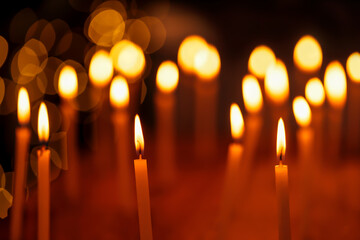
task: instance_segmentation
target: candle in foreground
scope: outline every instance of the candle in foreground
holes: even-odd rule
[[[26,89],[23,87],[19,89],[18,100],[18,106],[17,111],[18,121],[20,126],[16,128],[16,138],[15,161],[15,181],[14,198],[13,207],[11,213],[10,240],[18,240],[22,239],[22,235],[23,213],[24,203],[27,166],[29,147],[30,138],[31,134],[30,130],[28,126],[30,118],[30,103],[28,93]]]
[[[277,139],[276,146],[277,158],[279,161],[279,165],[275,165],[275,171],[276,193],[278,209],[278,218],[279,236],[279,240],[287,240],[291,239],[290,222],[289,196],[288,181],[288,167],[282,163],[284,161],[285,157],[286,146],[285,129],[284,123],[281,117],[278,122]]]
[[[48,114],[46,106],[44,102],[42,102],[39,109],[38,124],[38,132],[39,142],[42,144],[41,149],[37,150],[38,166],[38,240],[46,240],[50,239],[50,150],[46,147],[49,137],[49,123]]]
[[[135,176],[137,197],[138,209],[139,224],[140,232],[140,240],[152,240],[152,231],[151,216],[150,203],[149,188],[148,179],[147,160],[142,158],[142,156],[144,149],[144,140],[141,125],[140,119],[138,115],[136,115],[134,125],[135,131],[135,135],[134,137],[136,150],[139,155],[139,159],[134,159]]]

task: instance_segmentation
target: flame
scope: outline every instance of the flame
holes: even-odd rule
[[[220,57],[218,51],[215,46],[211,45],[208,45],[208,48],[205,48],[197,52],[196,56],[195,54],[194,70],[198,77],[203,80],[211,80],[213,79],[219,74],[221,66],[221,62]]]
[[[18,94],[18,106],[17,111],[18,121],[20,125],[26,125],[29,123],[30,117],[30,105],[29,96],[27,91],[26,88],[22,87],[21,87]]]
[[[141,124],[140,119],[138,114],[136,114],[135,118],[135,122],[134,126],[135,130],[135,136],[134,138],[135,142],[135,146],[136,150],[140,156],[144,151],[144,139]]]
[[[170,92],[174,91],[178,84],[179,75],[179,71],[177,66],[174,62],[170,61],[165,61],[163,62],[162,62],[158,69],[156,79],[156,84],[159,89],[164,92]]]
[[[59,77],[58,87],[60,96],[67,99],[71,99],[75,97],[76,97],[78,90],[78,82],[77,75],[75,70],[72,66],[66,65],[61,69]]]
[[[232,136],[234,140],[240,140],[244,132],[244,122],[242,114],[239,107],[236,103],[232,103],[230,109],[230,114],[231,132]]]
[[[330,104],[334,107],[338,107],[342,108],[344,105],[346,101],[347,88],[346,77],[344,69],[340,62],[336,61],[332,61],[334,62],[330,62],[325,71],[324,81],[324,85],[327,98]]]
[[[286,145],[285,128],[284,123],[282,118],[280,118],[278,122],[277,137],[276,149],[277,157],[280,161],[284,160],[285,158]]]
[[[244,101],[245,107],[248,112],[255,113],[259,112],[262,108],[263,102],[262,94],[261,91],[260,86],[256,78],[252,75],[246,75],[243,79],[242,86],[242,90]]]
[[[321,66],[323,57],[321,47],[319,43],[314,37],[309,35],[306,35],[301,38],[300,39],[295,46],[293,56],[294,62],[297,67],[302,70],[308,72],[313,72],[319,70]]]
[[[127,107],[129,103],[129,90],[127,82],[124,77],[120,76],[116,76],[113,80],[110,87],[110,102],[112,106],[116,108],[120,108]]]
[[[352,81],[356,82],[360,82],[360,53],[358,52],[353,52],[348,58],[346,64],[346,70],[348,75]]]
[[[309,105],[303,96],[297,96],[293,101],[293,111],[295,118],[295,119],[299,126],[306,127],[311,123],[311,119],[312,115],[311,114],[311,110]]]
[[[248,67],[249,71],[257,77],[263,79],[269,66],[275,63],[276,62],[276,58],[274,53],[269,47],[264,45],[259,45],[261,46],[258,46],[251,52],[248,63]]]
[[[39,141],[42,142],[47,142],[49,138],[49,121],[47,108],[44,102],[41,102],[39,110],[38,121],[38,133]]]
[[[95,86],[99,87],[103,87],[107,85],[110,81],[113,75],[113,65],[112,60],[110,57],[109,53],[103,50],[98,50],[92,57],[89,67],[89,76],[90,80]]]
[[[289,94],[289,82],[286,67],[282,61],[281,60],[277,60],[275,64],[270,65],[268,69],[267,70],[264,81],[265,92],[269,98],[271,100],[275,103],[280,104],[284,103],[288,98]]]
[[[178,63],[182,70],[188,73],[193,73],[195,64],[195,57],[198,53],[200,51],[204,49],[207,49],[208,45],[205,39],[199,36],[195,35],[192,35],[185,38],[180,45],[178,52]]]
[[[305,96],[308,102],[312,105],[317,107],[323,105],[323,104],[325,100],[325,94],[323,85],[319,78],[311,78],[307,83],[305,87]]]

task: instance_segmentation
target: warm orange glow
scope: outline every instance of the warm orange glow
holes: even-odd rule
[[[23,87],[21,87],[18,94],[18,104],[17,111],[18,121],[20,125],[25,125],[29,123],[30,117],[30,105],[29,96],[27,90]]]
[[[179,71],[177,66],[174,62],[170,61],[166,61],[162,62],[158,69],[156,79],[156,84],[158,89],[159,89],[163,92],[170,92],[174,91],[178,84],[179,75]]]
[[[276,58],[274,53],[269,47],[264,45],[260,45],[253,50],[250,55],[248,63],[248,67],[249,71],[257,77],[263,79],[265,76],[267,70],[270,65],[275,63],[276,62]]]
[[[213,79],[219,74],[221,66],[221,62],[220,57],[218,51],[215,46],[211,45],[208,45],[208,47],[200,50],[195,54],[194,65],[194,71],[195,73],[200,79],[205,80],[211,80]]]
[[[93,56],[90,63],[89,68],[89,76],[90,80],[95,86],[99,87],[103,87],[107,85],[110,81],[113,75],[113,63],[111,58],[110,57],[109,53],[103,50],[98,50]]]
[[[260,86],[257,79],[253,76],[251,75],[247,75],[243,78],[242,87],[242,91],[244,100],[244,104],[247,111],[252,113],[256,113],[260,111],[262,108],[263,103],[263,99],[261,91]]]
[[[128,106],[129,102],[129,90],[128,85],[126,79],[121,76],[116,76],[113,80],[110,87],[110,102],[113,107],[118,108],[123,108]]]
[[[329,63],[325,71],[324,81],[324,85],[327,98],[330,104],[334,107],[338,107],[342,108],[345,105],[347,93],[347,88],[346,77],[344,69],[340,62],[336,61],[332,61],[334,62]]]
[[[295,119],[299,126],[304,127],[308,127],[311,122],[311,118],[312,116],[310,107],[304,97],[300,96],[297,96],[293,101],[293,111],[295,118]]]
[[[325,94],[323,85],[319,78],[311,78],[307,83],[305,87],[305,96],[308,102],[312,105],[317,107],[323,105],[323,104],[325,100]]]
[[[127,78],[136,78],[140,77],[143,72],[145,68],[145,57],[143,51],[139,46],[132,42],[128,40],[122,40],[115,45],[111,50],[110,55],[113,61],[115,69],[125,76]]]
[[[77,75],[75,70],[72,66],[66,65],[61,69],[59,77],[58,87],[60,96],[67,99],[71,99],[77,96],[78,88],[78,82]]]
[[[134,135],[135,145],[136,151],[137,151],[139,155],[143,154],[144,150],[144,139],[141,124],[140,119],[138,114],[136,114],[135,119],[134,130],[135,128],[135,137]]]
[[[307,72],[313,72],[319,70],[321,66],[323,57],[321,47],[319,43],[313,36],[307,35],[300,38],[300,39],[297,43],[294,49],[294,52],[293,57],[295,65],[300,69]]]
[[[232,103],[230,109],[230,118],[231,128],[231,132],[233,139],[237,141],[240,140],[244,132],[244,122],[242,114],[239,107],[236,103]]]
[[[289,82],[286,67],[282,61],[281,60],[277,60],[275,64],[270,65],[268,69],[267,70],[264,81],[265,92],[271,101],[277,104],[281,104],[285,102],[288,98],[289,94]]]
[[[196,35],[192,35],[185,38],[180,45],[178,52],[178,64],[181,68],[184,71],[188,73],[193,73],[194,69],[195,61],[195,57],[198,53],[200,51],[204,49],[207,49],[208,45],[205,39],[201,37]]]
[[[285,158],[286,145],[285,128],[284,123],[282,118],[280,118],[278,122],[277,137],[276,149],[277,157],[280,161],[284,160]]]
[[[348,75],[352,81],[356,82],[360,82],[360,53],[358,52],[353,52],[348,58],[346,64],[346,70]]]
[[[39,110],[38,119],[38,133],[39,141],[42,142],[47,142],[49,138],[49,121],[47,108],[44,102],[41,102]]]

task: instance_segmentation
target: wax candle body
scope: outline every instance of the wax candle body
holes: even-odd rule
[[[289,198],[288,181],[288,170],[287,165],[283,165],[281,164],[275,166],[275,172],[276,190],[278,209],[278,218],[279,224],[278,222],[279,230],[279,240],[287,240],[291,239],[290,222]]]
[[[149,190],[148,177],[147,164],[147,160],[140,157],[140,159],[135,159],[134,162],[135,173],[136,189],[137,194],[138,212],[140,232],[140,240],[152,240],[152,227],[151,220],[150,201]]]
[[[15,181],[14,198],[11,217],[11,221],[10,238],[13,240],[18,240],[22,239],[22,228],[23,218],[24,198],[25,190],[28,155],[29,147],[29,143],[31,134],[30,130],[26,127],[20,127],[16,129],[16,141],[15,164]]]
[[[360,136],[360,128],[359,124],[360,120],[360,112],[358,104],[360,101],[360,84],[357,82],[349,81],[349,89],[348,87],[349,98],[347,112],[347,153],[350,153],[355,155],[359,154]]]
[[[50,240],[50,151],[43,146],[42,149],[38,150],[37,154],[38,160],[38,240]]]

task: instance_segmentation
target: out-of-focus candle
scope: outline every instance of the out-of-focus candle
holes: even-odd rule
[[[110,81],[113,75],[113,63],[109,53],[103,50],[98,50],[93,56],[90,63],[89,70],[89,78],[92,83],[96,86],[101,88],[104,87],[109,84]]]
[[[44,102],[42,102],[39,109],[38,124],[38,133],[39,141],[42,145],[41,149],[39,149],[37,153],[38,163],[38,240],[46,240],[50,239],[50,150],[45,147],[47,143],[49,138],[49,123],[48,114],[46,106]]]
[[[278,216],[279,236],[279,240],[287,240],[291,239],[290,220],[289,196],[288,181],[288,167],[282,163],[285,158],[286,145],[285,128],[284,123],[281,117],[278,122],[278,130],[276,146],[277,159],[279,160],[279,165],[275,165],[275,172],[276,192],[278,208]]]
[[[23,238],[22,234],[23,216],[24,201],[26,178],[28,155],[30,138],[31,134],[28,124],[30,119],[30,103],[28,93],[26,89],[23,87],[19,89],[18,98],[18,106],[17,111],[18,121],[20,126],[16,128],[16,138],[15,161],[15,181],[14,196],[13,205],[11,213],[10,240],[19,240]]]
[[[276,58],[274,53],[269,47],[264,45],[259,45],[261,46],[258,46],[251,52],[248,63],[248,68],[250,72],[258,78],[260,79],[264,79],[268,67],[276,62]]]
[[[194,71],[195,73],[199,78],[200,79],[204,81],[210,81],[216,78],[220,72],[221,64],[219,53],[215,46],[211,45],[208,45],[208,47],[200,50],[196,53],[194,60]]]
[[[306,36],[301,37],[297,43],[296,44],[293,55],[295,65],[301,70],[305,72],[314,72],[319,70],[321,66],[323,57],[322,55],[322,51],[321,47],[319,43],[313,36],[309,35],[304,35]]]
[[[134,125],[135,131],[135,135],[134,137],[136,150],[139,155],[139,159],[134,159],[135,176],[137,197],[138,209],[139,224],[140,230],[140,240],[150,240],[153,238],[152,235],[151,212],[150,207],[150,201],[149,188],[148,177],[147,160],[142,158],[142,155],[144,151],[144,139],[142,131],[140,119],[138,115],[136,115]]]

